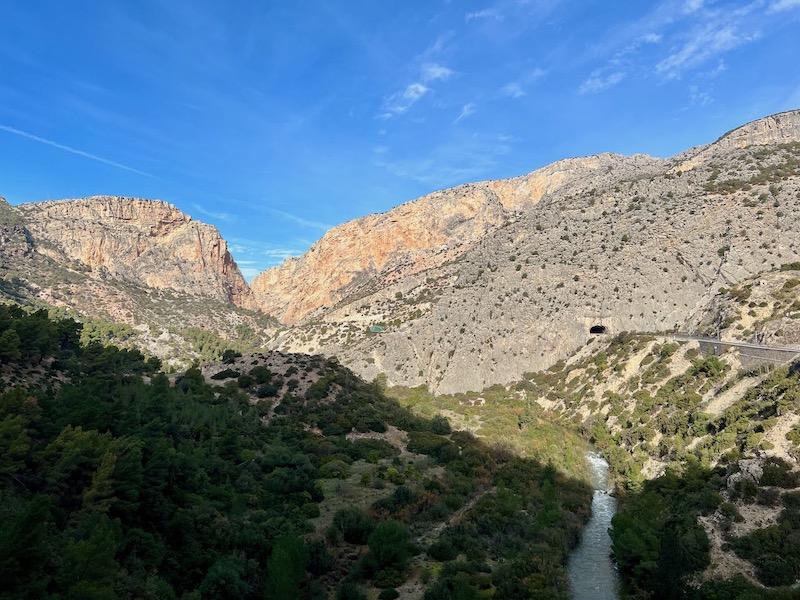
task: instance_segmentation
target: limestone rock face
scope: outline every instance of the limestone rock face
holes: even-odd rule
[[[303,256],[287,260],[283,265],[268,270],[256,277],[252,284],[253,293],[260,308],[287,324],[293,324],[360,293],[360,286],[368,280],[378,277],[396,281],[452,261],[508,222],[510,218],[554,194],[583,190],[596,185],[610,172],[643,173],[660,165],[662,161],[644,156],[627,157],[604,154],[590,157],[563,160],[521,177],[463,185],[428,195],[397,207],[383,214],[372,215],[348,222],[332,229]]]
[[[765,117],[741,126],[723,135],[714,143],[694,149],[683,154],[685,160],[679,160],[675,170],[687,170],[733,150],[746,148],[752,146],[787,143],[800,140],[800,110],[794,110]]]
[[[34,251],[34,243],[30,232],[26,226],[23,218],[16,209],[9,205],[3,197],[0,197],[0,247],[2,250],[2,255],[8,259],[14,260],[23,259],[28,256]]]
[[[212,298],[239,306],[248,307],[252,304],[250,291],[217,228],[193,220],[173,206],[164,202],[111,196],[97,196],[85,199],[52,201],[25,204],[18,207],[41,252],[60,261],[78,261],[105,276],[122,279],[156,289],[169,289]]]
[[[523,373],[546,369],[598,335],[623,332],[703,331],[712,326],[748,339],[752,336],[794,344],[800,288],[791,272],[769,275],[800,261],[800,111],[791,111],[746,124],[713,142],[668,159],[607,154],[561,161],[518,178],[461,185],[334,228],[303,255],[259,275],[249,290],[218,232],[162,202],[110,197],[29,204],[14,208],[0,202],[0,294],[24,293],[37,299],[136,325],[154,323],[211,328],[227,339],[246,334],[273,350],[334,356],[367,379],[384,373],[390,385],[426,385],[435,393],[463,392],[521,379]],[[251,306],[274,316],[277,320],[236,308]],[[754,286],[775,280],[769,291]]]

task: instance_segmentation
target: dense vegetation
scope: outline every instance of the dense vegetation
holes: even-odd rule
[[[800,577],[800,492],[782,490],[798,486],[798,476],[785,461],[773,458],[763,462],[763,473],[758,481],[746,476],[736,478],[738,463],[734,462],[709,471],[690,459],[682,473],[670,471],[657,479],[646,482],[640,491],[625,498],[620,511],[614,518],[612,531],[613,552],[629,596],[672,599],[687,598],[704,600],[800,598],[800,590],[790,588]],[[702,514],[721,524],[728,546],[741,558],[751,563],[761,588],[740,574],[725,580],[698,580],[692,577],[710,565],[710,542],[705,529],[697,520]],[[752,505],[771,508],[780,511],[776,523],[737,536],[732,533],[733,524],[743,520],[740,509]]]
[[[447,420],[417,418],[384,395],[378,384],[366,384],[335,362],[313,357],[278,374],[256,364],[245,373],[232,369],[211,386],[196,367],[173,379],[159,372],[159,362],[135,351],[81,343],[81,325],[69,320],[51,321],[44,312],[26,313],[14,307],[0,306],[0,589],[2,598],[325,598],[363,598],[369,589],[381,588],[380,598],[396,597],[395,588],[411,577],[428,583],[427,598],[528,597],[566,597],[563,563],[588,513],[590,496],[588,488],[550,468],[485,445],[466,432],[451,432]],[[358,488],[376,495],[368,504],[348,501],[326,522],[326,505]],[[409,436],[405,448],[380,437],[386,431],[402,437]]]
[[[705,471],[691,463],[682,475],[669,473],[653,481],[645,482],[641,492],[623,501],[621,511],[613,518],[612,539],[613,553],[623,579],[632,594],[673,599],[682,598],[685,593],[688,576],[705,568],[710,562],[708,537],[697,521],[698,516],[713,513],[722,501],[720,494],[720,473]]]

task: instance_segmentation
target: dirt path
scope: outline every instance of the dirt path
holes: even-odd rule
[[[446,527],[451,526],[457,523],[463,515],[473,508],[477,502],[490,492],[494,492],[495,488],[489,488],[479,493],[471,499],[451,516],[447,521],[439,524],[429,530],[421,537],[419,541],[421,545],[433,543],[441,534]]]
[[[412,576],[401,586],[396,588],[400,595],[399,597],[405,600],[422,600],[427,585],[421,580],[426,561],[421,555],[414,558],[411,566]],[[475,506],[477,502],[487,494],[493,492],[496,488],[489,488],[477,494],[458,510],[445,522],[437,525],[426,532],[418,539],[418,545],[425,547],[437,540],[446,527],[456,524],[465,514]]]

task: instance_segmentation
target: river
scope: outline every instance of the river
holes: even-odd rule
[[[573,599],[578,600],[617,600],[619,596],[619,584],[617,572],[611,559],[611,541],[608,531],[617,508],[617,500],[611,495],[612,489],[608,477],[609,465],[601,455],[595,452],[589,452],[587,456],[591,471],[591,478],[594,491],[592,503],[592,514],[590,520],[584,530],[580,544],[572,553],[567,563],[567,572]]]

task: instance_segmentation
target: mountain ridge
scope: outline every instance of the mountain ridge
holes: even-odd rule
[[[161,202],[103,196],[80,200],[37,203],[2,208],[4,279],[27,284],[31,296],[137,325],[157,312],[161,294],[176,292],[198,300],[191,324],[212,326],[221,336],[233,340],[244,322],[266,348],[339,357],[368,380],[384,372],[391,384],[426,385],[434,392],[458,392],[519,379],[524,372],[546,368],[588,340],[592,327],[610,331],[662,331],[678,328],[704,314],[719,290],[800,259],[800,183],[800,111],[791,111],[750,122],[709,143],[668,158],[606,154],[562,160],[513,179],[462,184],[332,228],[304,255],[261,273],[248,287],[218,231]],[[250,309],[266,312],[281,323],[259,324],[251,316],[227,311]],[[156,322],[174,323],[173,314]],[[203,297],[217,304],[203,308]],[[59,277],[45,275],[59,268]]]

